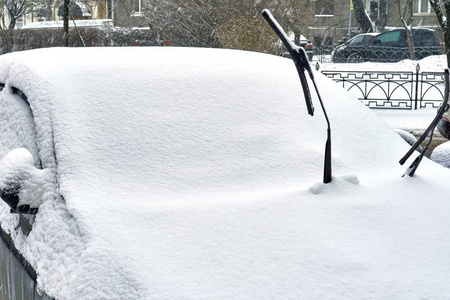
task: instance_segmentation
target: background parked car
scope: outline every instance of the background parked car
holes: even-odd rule
[[[358,50],[361,50],[369,44],[378,33],[363,33],[365,34],[360,34],[348,40],[344,43],[338,46],[332,53],[334,62],[353,62],[354,57],[361,51]]]
[[[405,29],[395,29],[389,31],[377,34],[364,34],[356,36],[345,43],[336,47],[332,55],[334,62],[362,62],[366,61],[383,62],[396,62],[401,60],[410,58],[407,42],[407,38]],[[443,48],[436,31],[426,28],[413,29],[414,50],[416,55],[416,59],[420,59],[432,55],[438,55],[443,53]]]

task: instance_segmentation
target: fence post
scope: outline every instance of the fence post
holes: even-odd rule
[[[419,81],[419,75],[420,67],[419,63],[417,63],[416,68],[416,82],[415,99],[415,109],[417,110],[418,95]]]

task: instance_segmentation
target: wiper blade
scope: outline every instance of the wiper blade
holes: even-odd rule
[[[314,109],[308,84],[306,78],[305,73],[305,69],[309,74],[310,78],[313,79],[313,75],[306,53],[304,49],[296,45],[291,41],[289,39],[279,24],[268,9],[262,11],[262,15],[266,20],[281,40],[290,54],[295,64],[301,82],[308,112],[312,116],[314,113]]]
[[[430,134],[429,142],[412,164],[407,170],[405,174],[407,174],[412,177],[413,176],[430,144],[433,136],[433,132],[447,109],[448,104],[449,100],[450,84],[450,78],[449,69],[445,69],[444,74],[444,99],[440,108],[438,112],[433,120],[428,127],[406,154],[400,159],[399,164],[403,165],[424,140]]]
[[[304,49],[295,45],[292,41],[290,41],[280,25],[272,15],[269,10],[265,9],[262,13],[263,16],[282,41],[291,55],[297,69],[300,78],[308,112],[311,116],[315,113],[309,88],[305,74],[305,69],[308,73],[313,84],[320,103],[327,123],[327,139],[325,149],[323,183],[329,183],[332,179],[332,167],[331,144],[331,126],[321,97],[314,79],[314,76],[312,71]]]

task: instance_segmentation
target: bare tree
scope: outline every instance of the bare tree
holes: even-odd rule
[[[445,51],[447,58],[447,67],[450,67],[450,1],[446,0],[442,1],[442,3],[438,0],[429,0],[429,2],[436,14],[438,22],[443,32],[445,47]]]
[[[409,55],[411,60],[415,60],[416,58],[414,48],[413,36],[412,32],[413,20],[413,4],[412,0],[407,0],[403,3],[403,7],[401,4],[401,0],[396,0],[397,2],[398,13],[399,13],[401,23],[405,29],[409,51]]]
[[[218,46],[215,31],[217,27],[220,23],[220,19],[227,11],[219,12],[226,5],[228,1],[203,0],[175,0],[171,1],[161,0],[151,0],[143,3],[143,9],[146,19],[150,26],[161,38],[170,39],[173,44],[184,46],[193,46],[214,47]]]
[[[361,28],[362,32],[366,33],[370,32],[374,32],[373,24],[371,19],[369,15],[367,13],[364,4],[362,0],[353,0],[353,5],[355,13],[356,19],[358,22]]]
[[[294,33],[294,43],[299,44],[301,35],[313,21],[314,15],[312,1],[308,0],[288,0],[280,1],[267,0],[263,1],[260,1],[258,7],[260,13],[262,8],[269,8],[274,16],[279,22],[280,24],[286,31]]]
[[[6,0],[3,5],[4,6],[0,13],[1,15],[2,29],[13,29],[16,25],[17,20],[32,11],[36,3],[36,0]]]
[[[240,35],[249,38],[258,32],[250,28],[247,23],[260,24],[255,18],[262,18],[260,15],[263,8],[269,8],[275,16],[277,16],[285,29],[294,33],[294,41],[298,44],[302,32],[312,20],[313,16],[311,0],[212,0],[146,0],[143,4],[143,9],[147,22],[157,35],[165,39],[170,39],[173,44],[187,46],[218,47],[222,46],[216,31],[221,27],[221,40],[225,39],[229,42],[233,37],[225,38],[224,34]],[[239,21],[243,22],[239,31]],[[229,26],[235,30],[225,30]]]
[[[216,35],[222,47],[230,49],[236,49],[259,52],[274,54],[280,54],[280,48],[278,42],[279,38],[262,18],[258,16],[241,16],[233,18],[227,22],[222,24],[217,28]]]

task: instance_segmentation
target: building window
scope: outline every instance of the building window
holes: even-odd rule
[[[143,15],[142,8],[142,4],[141,0],[135,0],[134,3],[134,7],[133,11],[131,15],[133,17],[142,17]]]
[[[315,15],[318,16],[334,16],[334,0],[316,0],[315,9]]]
[[[416,14],[431,13],[433,12],[428,0],[413,0],[413,13]]]
[[[379,2],[377,1],[370,1],[369,7],[370,7],[369,15],[372,21],[378,20],[380,16],[379,15]]]

